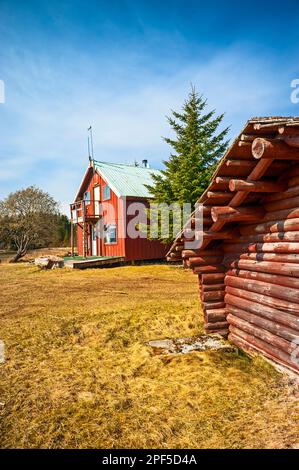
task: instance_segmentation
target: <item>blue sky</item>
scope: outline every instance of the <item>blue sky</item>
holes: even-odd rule
[[[299,106],[290,102],[290,81],[299,77],[299,4],[295,1],[250,2],[216,1],[113,1],[0,0],[0,78],[5,84],[5,103],[0,105],[0,199],[11,191],[34,184],[48,191],[60,202],[65,212],[76,191],[87,164],[87,126],[93,125],[95,157],[100,160],[126,162],[148,158],[153,167],[161,167],[162,160],[168,158],[170,150],[160,137],[171,134],[164,116],[172,109],[179,109],[188,93],[191,81],[208,100],[209,105],[220,113],[225,112],[225,125],[231,125],[231,137],[237,134],[248,117],[260,115],[299,115]]]

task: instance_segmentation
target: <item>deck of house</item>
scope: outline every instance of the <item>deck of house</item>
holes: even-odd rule
[[[64,257],[65,266],[70,268],[79,269],[93,268],[104,267],[108,267],[120,265],[124,263],[125,259],[124,257],[116,256],[105,257],[95,256],[84,257],[82,256],[76,256],[72,257]]]

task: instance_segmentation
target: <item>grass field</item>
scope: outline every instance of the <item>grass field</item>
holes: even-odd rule
[[[55,247],[51,248],[41,248],[33,250],[29,250],[28,252],[19,262],[23,262],[34,261],[35,258],[50,255],[59,256],[63,258],[71,251],[71,247]],[[0,250],[0,263],[8,263],[12,259],[16,252],[10,251]]]
[[[4,340],[6,348],[6,362],[0,365],[0,440],[2,448],[53,448],[70,447],[81,448],[166,447],[217,448],[285,448],[298,446],[298,404],[292,384],[261,358],[252,359],[236,352],[196,352],[176,356],[154,355],[146,344],[148,340],[196,335],[202,331],[202,320],[198,312],[198,294],[195,276],[177,267],[161,265],[78,271],[70,270],[39,271],[36,267],[22,264],[16,266],[2,263],[0,267],[1,296],[0,319],[0,339]]]

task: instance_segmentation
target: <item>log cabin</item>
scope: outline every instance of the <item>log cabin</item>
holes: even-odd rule
[[[180,260],[198,276],[200,296],[206,332],[219,333],[244,350],[261,353],[268,358],[298,373],[299,369],[299,118],[269,117],[250,119],[220,161],[208,187],[199,200],[199,211],[203,221],[201,233],[193,232],[193,239],[201,237],[201,244],[193,250],[186,249],[186,242],[190,236],[184,229],[178,234],[167,255],[168,262]]]
[[[101,162],[91,159],[74,201],[70,206],[72,227],[77,226],[77,254],[82,257],[121,258],[125,261],[165,259],[166,251],[170,248],[158,241],[140,237],[132,238],[127,234],[127,226],[134,216],[134,203],[142,203],[146,209],[152,196],[146,186],[153,184],[152,175],[160,172],[149,167],[147,160],[143,160],[142,165],[135,165]],[[100,220],[105,233],[103,237],[98,236],[97,225]],[[72,255],[74,255],[74,235],[72,229]],[[91,264],[93,260],[86,260]]]

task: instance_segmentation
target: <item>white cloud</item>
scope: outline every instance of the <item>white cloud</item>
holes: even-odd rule
[[[204,63],[195,56],[191,62],[177,66],[177,71],[161,74],[153,73],[150,62],[147,70],[135,63],[135,56],[102,58],[100,52],[98,57],[92,58],[67,52],[59,59],[50,56],[37,57],[27,53],[21,54],[17,52],[6,56],[4,71],[6,79],[6,104],[1,107],[2,135],[0,146],[0,161],[1,197],[14,185],[22,186],[37,184],[49,191],[66,206],[71,200],[81,180],[87,161],[87,126],[93,124],[95,155],[97,159],[129,162],[146,157],[156,166],[169,155],[169,150],[160,137],[170,133],[165,117],[173,109],[179,109],[187,95],[190,82],[194,83],[199,91],[203,93],[211,106],[219,113],[226,112],[225,125],[232,124],[232,134],[238,132],[244,122],[253,115],[286,114],[289,109],[287,70],[277,75],[275,59],[265,61],[264,57],[245,47],[232,47],[215,55]]]

